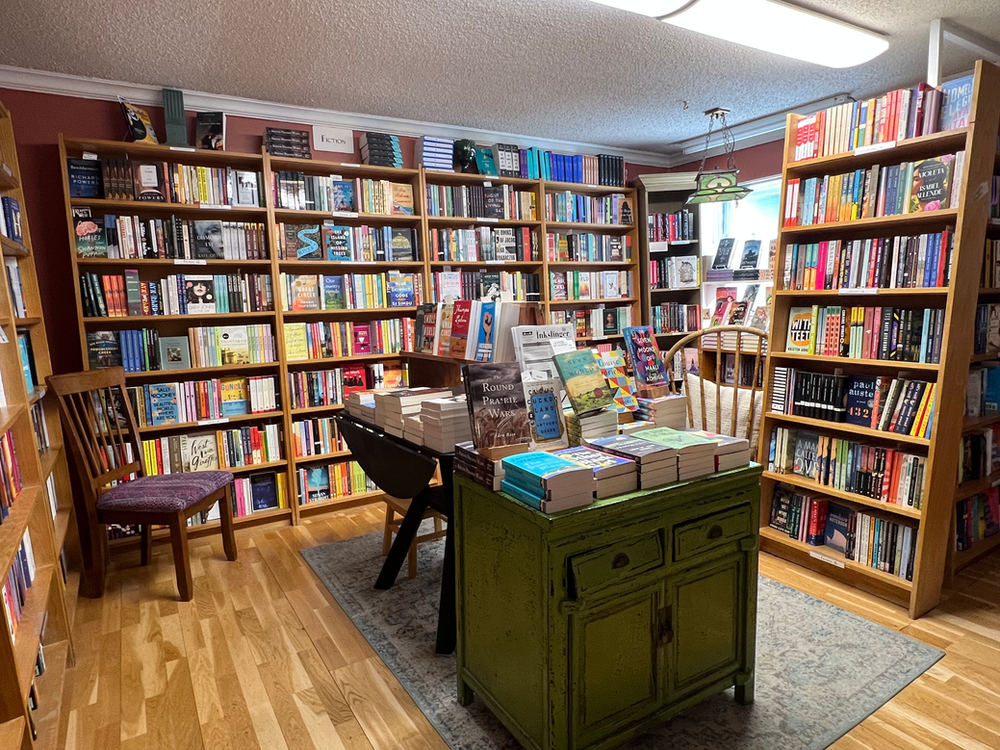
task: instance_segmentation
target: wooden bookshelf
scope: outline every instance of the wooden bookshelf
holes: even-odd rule
[[[24,486],[0,527],[0,574],[5,580],[26,530],[30,533],[36,566],[35,578],[27,593],[15,639],[10,636],[10,624],[4,614],[0,628],[0,722],[6,727],[33,722],[39,730],[38,740],[32,740],[30,731],[24,727],[24,744],[8,744],[0,737],[0,747],[55,748],[61,701],[62,683],[66,668],[74,664],[71,619],[67,589],[59,559],[68,546],[75,557],[77,547],[70,479],[57,403],[44,387],[45,379],[52,371],[32,244],[29,219],[22,190],[14,132],[9,112],[0,104],[0,176],[0,194],[16,199],[20,205],[23,245],[3,239],[4,255],[8,262],[16,261],[26,313],[16,318],[8,267],[0,291],[0,326],[7,341],[0,344],[0,371],[7,403],[0,409],[0,431],[11,431]],[[34,389],[27,388],[18,351],[18,332],[28,337],[34,361]],[[40,644],[45,648],[46,673],[37,679],[39,709],[32,713],[28,707],[28,693],[35,678],[34,667]],[[48,447],[36,441],[32,412],[44,423],[48,437]],[[47,483],[53,488],[56,510],[51,511]]]
[[[762,479],[762,549],[908,607],[909,616],[917,618],[939,604],[943,582],[951,567],[969,563],[1000,544],[997,536],[966,552],[954,553],[955,502],[991,485],[993,476],[955,487],[961,433],[966,429],[964,393],[973,350],[974,325],[989,212],[988,196],[978,194],[978,185],[989,184],[996,163],[998,122],[1000,118],[1000,69],[981,61],[976,64],[970,124],[968,128],[909,139],[884,148],[858,149],[850,153],[795,162],[797,115],[789,115],[786,133],[781,206],[785,206],[788,179],[829,175],[966,151],[957,209],[780,228],[772,310],[772,344],[765,377],[764,414],[759,443],[759,458],[766,466],[772,429],[783,426],[810,430],[832,436],[856,436],[866,443],[890,447],[896,443],[908,453],[927,456],[922,508],[900,508],[835,491],[804,478],[766,471]],[[782,273],[788,246],[795,243],[914,234],[946,228],[955,228],[950,284],[947,288],[801,291],[783,289]],[[896,374],[911,370],[916,377],[937,383],[933,427],[928,439],[770,412],[774,367],[785,366],[828,372],[840,366],[848,374]],[[784,352],[791,306],[841,304],[835,299],[845,299],[844,304],[868,306],[943,307],[945,337],[938,365],[797,355]],[[774,488],[783,483],[806,493],[828,496],[853,508],[906,516],[907,522],[918,529],[912,582],[848,560],[834,550],[800,543],[767,526]]]

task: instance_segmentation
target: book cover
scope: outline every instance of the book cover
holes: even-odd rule
[[[258,176],[256,172],[245,170],[235,170],[235,177],[236,191],[234,205],[244,207],[257,207],[261,205],[260,198],[260,190],[258,184]]]
[[[866,427],[871,427],[875,396],[877,389],[877,378],[870,376],[854,376],[850,378],[848,391],[846,421],[851,424]]]
[[[465,359],[469,333],[470,319],[473,303],[469,300],[458,300],[453,304],[452,322],[447,355],[453,358]]]
[[[338,226],[326,221],[323,226],[322,238],[327,260],[332,261],[348,261],[353,260],[352,239],[352,228],[347,226]],[[319,258],[315,257],[316,250],[307,250],[308,257],[302,258],[298,256],[299,243],[296,239],[295,249],[296,255],[292,257],[302,260],[314,260],[322,258],[322,250]]]
[[[490,148],[476,146],[474,149],[474,158],[477,168],[478,174],[486,176],[498,176],[497,166]]]
[[[159,337],[158,342],[159,359],[161,370],[191,369],[190,357],[190,343],[187,336],[176,336],[174,337]]]
[[[305,470],[306,474],[306,504],[320,501],[331,498],[331,486],[329,468],[328,466],[319,466],[317,467],[310,467]]]
[[[724,325],[729,316],[729,312],[735,301],[728,297],[717,299],[714,311],[710,323],[710,327],[715,327]]]
[[[470,420],[476,449],[505,446],[529,442],[530,436],[527,405],[521,379],[520,367],[516,362],[506,363],[481,363],[464,365],[463,370]]]
[[[824,537],[824,545],[842,554],[846,554],[848,537],[850,532],[851,517],[855,514],[851,509],[838,503],[830,502],[827,509],[827,516]]]
[[[35,386],[34,369],[30,345],[29,334],[26,332],[18,332],[17,338],[18,349],[24,378],[27,390],[29,394],[34,390]]]
[[[664,363],[651,327],[647,326],[630,326],[623,330],[624,338],[629,357],[633,366],[636,385],[642,387],[651,387],[668,385],[669,381]]]
[[[811,348],[810,343],[812,339],[813,312],[811,307],[792,307],[789,312],[789,317],[786,341],[786,352],[793,353],[809,354]]]
[[[285,346],[286,358],[290,361],[300,361],[309,359],[306,331],[306,323],[285,323],[282,328],[285,342]]]
[[[950,195],[951,170],[954,159],[954,155],[945,155],[941,157],[916,161],[913,165],[913,175],[910,193],[909,213],[934,211],[947,207]]]
[[[249,477],[252,508],[254,512],[278,508],[279,504],[277,488],[277,479],[275,473],[253,475]]]
[[[415,251],[415,239],[414,230],[410,228],[405,228],[395,227],[391,229],[391,257],[387,259],[394,261],[417,261]]]
[[[331,276],[323,276],[323,309],[327,310],[346,309],[346,302],[343,285],[343,277],[338,275]]]
[[[218,328],[219,334],[221,361],[223,365],[234,364],[247,364],[251,363],[247,330],[245,326],[224,326]]]
[[[70,197],[77,198],[103,198],[104,194],[103,190],[102,167],[100,160],[92,159],[67,158],[67,168],[69,183]]]
[[[617,435],[594,439],[590,441],[591,447],[633,460],[640,466],[657,464],[675,456],[675,451],[663,445],[641,439],[636,435]]]
[[[474,337],[476,342],[475,353],[475,360],[479,362],[488,362],[492,360],[494,341],[495,316],[497,303],[490,301],[480,303],[480,312],[475,321],[470,320],[470,337]],[[475,331],[471,327],[471,323],[475,323]]]
[[[387,274],[389,297],[389,307],[395,308],[402,307],[411,307],[415,306],[415,302],[414,277],[412,273],[408,273],[395,270],[390,270]]]
[[[75,247],[78,257],[107,257],[108,253],[107,239],[104,227],[99,224],[92,218],[90,208],[74,206],[72,210],[74,227],[74,239]]]
[[[942,83],[940,88],[941,92],[941,103],[939,131],[947,131],[968,127],[972,108],[973,86],[973,74],[951,81]]]
[[[735,238],[724,238],[719,241],[716,255],[712,265],[712,269],[728,269],[731,259],[732,252],[736,242]]]
[[[372,349],[371,332],[369,324],[356,322],[352,324],[352,353],[355,355],[365,355],[373,353]]]
[[[196,129],[196,142],[199,149],[225,151],[225,135],[226,115],[222,112],[198,112],[197,116]]]
[[[557,451],[553,454],[566,459],[576,464],[590,468],[594,471],[595,477],[599,478],[603,475],[616,476],[630,471],[635,473],[636,467],[635,461],[629,459],[583,446],[578,446]]]
[[[439,331],[435,341],[435,355],[446,356],[450,346],[450,340],[453,321],[454,303],[443,303],[439,312]]]
[[[177,385],[173,383],[152,383],[146,386],[149,402],[148,423],[153,426],[159,426],[179,423],[179,413]]]
[[[741,269],[756,269],[758,266],[761,243],[760,240],[753,239],[744,241],[742,256],[739,267]]]
[[[714,457],[715,449],[715,441],[694,433],[663,427],[645,430],[634,435],[634,437],[681,452],[692,449],[701,449],[710,454]]]
[[[167,198],[164,183],[163,170],[164,166],[162,162],[143,162],[137,161],[132,163],[131,168],[135,201],[166,202]]]
[[[220,394],[221,414],[225,417],[244,415],[249,413],[248,403],[247,382],[245,378],[240,377],[220,378]]]
[[[187,304],[187,314],[192,315],[200,315],[213,314],[217,312],[216,304],[215,281],[213,276],[205,275],[185,275],[184,280],[184,287]]]
[[[219,260],[225,258],[223,231],[221,221],[209,220],[199,220],[194,222],[195,235],[194,256],[197,259]]]
[[[531,381],[522,381],[528,413],[528,420],[530,433],[530,446],[532,450],[568,446],[568,441],[561,403],[561,382],[555,378]]]
[[[185,470],[194,472],[216,470],[220,469],[217,438],[214,433],[198,435],[188,435],[182,438],[182,452],[184,459]]]
[[[576,414],[581,415],[599,411],[614,403],[611,391],[597,361],[590,350],[585,349],[557,353],[554,357],[555,366],[563,381],[566,393]]]
[[[391,213],[397,215],[414,216],[414,198],[412,185],[404,183],[391,183],[392,202]]]
[[[355,203],[354,184],[352,180],[331,180],[331,187],[332,210],[340,212],[356,212]]]
[[[288,259],[307,260],[323,260],[323,253],[320,243],[322,239],[319,225],[304,225],[295,228],[294,237],[294,254],[290,255]]]
[[[118,335],[116,331],[95,331],[87,333],[88,359],[90,369],[98,369],[123,366],[118,340]]]
[[[319,284],[319,276],[310,274],[301,274],[297,275],[289,275],[289,298],[291,311],[311,311],[320,309]]]

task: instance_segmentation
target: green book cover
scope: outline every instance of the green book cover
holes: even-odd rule
[[[556,354],[554,358],[556,368],[563,382],[575,414],[582,415],[598,411],[613,404],[613,393],[601,371],[598,361],[589,348]]]
[[[693,433],[675,430],[668,428],[656,428],[649,430],[644,430],[635,434],[634,437],[668,447],[679,450],[701,447],[707,451],[709,446],[714,454],[715,443],[711,440]]]

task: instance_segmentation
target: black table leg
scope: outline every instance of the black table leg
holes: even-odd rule
[[[420,491],[412,500],[398,531],[375,584],[375,589],[388,589],[392,587],[405,560],[423,519],[424,514],[429,506],[429,494],[427,489]]]
[[[453,521],[449,518],[446,536],[439,610],[439,618],[437,631],[436,652],[440,654],[451,654],[456,648],[456,607],[455,556],[453,528]]]

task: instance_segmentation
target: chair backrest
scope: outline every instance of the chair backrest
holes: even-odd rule
[[[688,334],[675,343],[664,356],[669,369],[675,354],[691,347],[697,352],[697,374],[689,372],[688,364],[685,359],[684,385],[695,379],[693,393],[687,393],[688,427],[753,440],[754,428],[760,421],[764,407],[757,403],[763,391],[762,385],[766,362],[768,333],[755,328],[731,325],[713,327]],[[747,411],[745,427],[738,432],[738,423],[742,422],[741,407]],[[680,391],[672,380],[671,387],[675,393]],[[726,381],[728,372],[732,372],[732,383]],[[729,413],[728,418],[724,417],[724,406]]]
[[[102,489],[117,481],[142,475],[143,471],[137,424],[125,388],[124,370],[120,367],[51,376],[46,381],[57,397],[64,428],[70,439],[70,445],[81,481],[90,501],[96,501]]]

